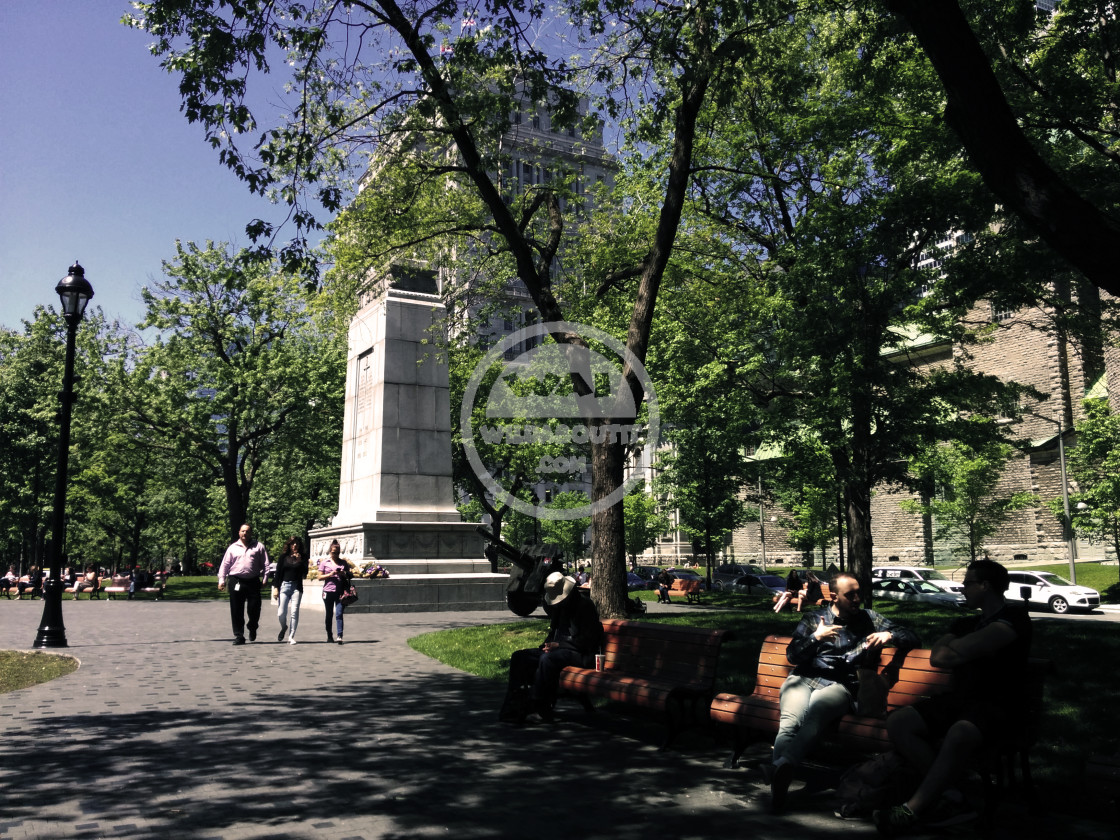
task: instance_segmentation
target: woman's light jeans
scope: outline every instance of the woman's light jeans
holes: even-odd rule
[[[295,588],[295,581],[285,581],[280,588],[279,603],[277,615],[282,627],[286,625],[289,639],[294,638],[298,624],[299,609],[302,597],[302,590]]]

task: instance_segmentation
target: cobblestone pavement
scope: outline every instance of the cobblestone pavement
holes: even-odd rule
[[[448,837],[464,840],[495,838],[720,838],[744,835],[760,838],[872,837],[875,831],[865,823],[841,823],[831,815],[832,770],[807,770],[808,785],[794,784],[789,815],[773,817],[756,767],[722,768],[726,749],[703,730],[686,733],[670,751],[657,751],[660,728],[650,721],[603,713],[587,715],[571,702],[561,704],[565,720],[556,726],[513,728],[495,722],[504,686],[451,669],[410,649],[406,639],[432,630],[513,619],[509,613],[415,613],[347,616],[345,646],[326,644],[322,612],[305,614],[297,645],[276,644],[276,622],[267,606],[258,642],[232,647],[225,602],[118,602],[64,602],[68,654],[80,660],[81,668],[67,677],[0,697],[0,838],[322,838],[342,840]],[[0,602],[0,649],[27,649],[33,643],[41,614],[40,602]],[[1035,822],[1016,838],[1048,836],[1048,824]]]

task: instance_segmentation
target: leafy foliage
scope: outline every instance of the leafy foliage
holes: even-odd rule
[[[914,461],[914,468],[937,492],[921,501],[907,500],[900,503],[904,510],[933,518],[936,524],[935,539],[949,539],[953,544],[953,551],[963,562],[976,560],[983,550],[984,543],[1013,512],[1037,504],[1037,498],[1030,492],[1000,493],[998,484],[1012,453],[1011,445],[995,442],[973,448],[955,441],[932,448]]]
[[[141,326],[158,330],[157,339],[139,356],[133,376],[134,389],[129,409],[139,435],[152,449],[183,452],[223,488],[229,535],[254,512],[250,504],[253,487],[270,455],[283,448],[288,459],[273,464],[276,491],[289,487],[288,509],[297,498],[315,498],[321,505],[327,477],[316,474],[306,456],[317,461],[340,450],[340,408],[337,394],[341,391],[343,346],[339,336],[321,333],[296,278],[276,271],[275,267],[208,242],[205,247],[177,244],[177,259],[164,263],[165,279],[142,291],[149,312]],[[299,519],[288,527],[300,534],[319,514],[293,512]],[[318,487],[312,493],[305,480]]]
[[[1086,417],[1076,428],[1078,444],[1069,451],[1068,462],[1071,476],[1078,489],[1070,495],[1072,525],[1079,532],[1106,541],[1120,558],[1120,417],[1112,413],[1105,399],[1089,399],[1084,402]],[[1060,500],[1055,500],[1053,508],[1058,518],[1064,518]]]

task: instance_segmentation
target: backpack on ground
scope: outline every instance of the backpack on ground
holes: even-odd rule
[[[836,789],[836,814],[845,818],[869,816],[872,811],[905,802],[916,790],[921,780],[920,775],[895,751],[880,754],[845,771]]]

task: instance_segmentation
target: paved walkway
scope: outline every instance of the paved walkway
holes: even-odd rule
[[[724,748],[702,732],[686,735],[672,751],[656,751],[660,729],[642,721],[602,713],[586,716],[571,702],[561,706],[569,721],[553,727],[515,729],[495,722],[504,686],[462,673],[412,651],[406,639],[431,630],[513,619],[508,613],[418,613],[348,616],[345,646],[325,644],[321,613],[306,614],[296,646],[277,644],[271,617],[254,645],[231,647],[226,603],[128,602],[64,602],[68,652],[82,662],[75,674],[0,697],[0,838],[318,838],[359,840],[449,837],[457,840],[606,838],[774,838],[873,837],[869,824],[840,822],[832,816],[830,789],[793,786],[789,816],[767,815],[768,795],[755,768],[723,769]],[[41,613],[39,602],[0,602],[0,649],[27,649],[33,642]],[[999,835],[1021,837],[1067,836],[1068,823],[1034,823],[1027,829],[1012,811]],[[1076,837],[1110,836],[1075,827]]]

